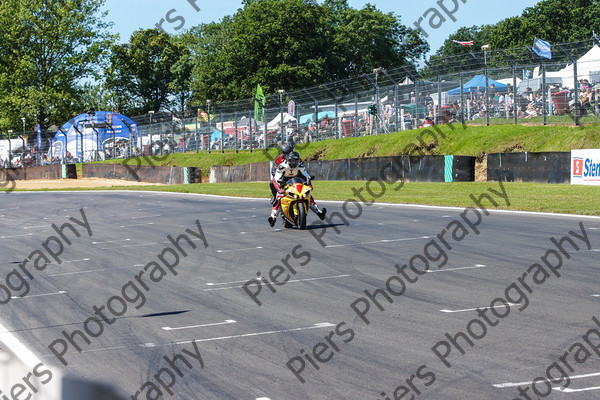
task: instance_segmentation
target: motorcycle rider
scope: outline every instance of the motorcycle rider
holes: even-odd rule
[[[283,196],[284,192],[283,188],[288,180],[299,176],[305,178],[306,184],[312,188],[310,175],[306,171],[304,165],[301,161],[300,154],[292,150],[285,158],[285,160],[280,164],[278,166],[274,176],[271,181],[273,186],[277,191],[276,199],[269,218],[268,221],[271,227],[273,227],[276,221],[280,208],[280,201]],[[320,210],[311,195],[310,200],[310,208],[322,221],[325,217],[326,213],[326,208]]]
[[[278,167],[280,165],[284,162],[288,154],[294,150],[293,143],[286,142],[281,145],[281,153],[277,156],[273,162],[273,165],[271,169],[271,177],[270,186],[272,193],[271,204],[275,206],[276,200],[277,190],[274,186],[272,182],[273,177],[274,177]]]

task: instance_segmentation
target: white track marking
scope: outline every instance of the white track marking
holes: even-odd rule
[[[205,342],[223,340],[238,338],[250,337],[273,334],[307,330],[323,328],[329,327],[333,327],[336,325],[329,323],[318,323],[311,326],[298,328],[278,330],[235,335],[226,336],[210,338],[202,339],[198,339],[182,341],[171,343],[158,344],[154,343],[146,343],[140,346],[143,347],[154,347],[166,345],[177,345],[188,344],[194,342]]]
[[[100,242],[95,242],[97,241],[92,242],[92,244],[105,244],[119,242],[125,241],[129,241],[132,239],[128,238],[125,238],[127,239],[116,240]]]
[[[256,218],[256,215],[252,215],[251,217],[232,217],[234,218],[224,217],[221,219],[224,221],[241,220]]]
[[[337,278],[348,277],[353,275],[337,275],[335,276],[320,277],[314,278],[307,278],[303,279],[291,280],[286,281],[286,283],[292,283],[299,282],[312,281],[328,279]],[[203,289],[203,291],[210,291],[223,290],[241,288],[244,286],[242,285],[238,286],[225,287],[217,288]]]
[[[67,292],[63,291],[58,291],[60,292],[52,293],[43,294],[33,295],[29,295],[22,297],[14,297],[15,301],[17,299],[26,299],[36,297],[41,297],[55,295],[64,294]]]
[[[574,389],[561,387],[553,388],[555,390],[560,391],[566,393],[574,393],[579,392],[596,390],[600,390],[600,386],[596,386],[598,387],[590,387],[578,389]]]
[[[134,217],[130,218],[133,220],[145,218],[161,217],[160,216],[162,215],[158,215],[159,214],[155,215],[145,216]]]
[[[392,239],[385,239],[374,241],[356,243],[344,244],[334,245],[330,245],[324,246],[327,248],[344,247],[360,245],[369,244],[386,243],[404,241],[415,240],[432,238],[434,236],[421,236],[419,237],[410,238]]]
[[[100,248],[103,250],[110,250],[120,248],[137,247],[153,245],[161,244],[159,243],[153,242],[155,243],[145,243],[132,245],[128,245],[118,246],[106,248]]]
[[[467,309],[455,310],[449,310],[445,309],[439,310],[440,312],[449,313],[454,313],[463,312],[474,311],[478,309],[489,308],[491,308],[488,306],[482,306],[484,307],[471,308]],[[508,303],[506,303],[510,306],[518,306],[522,304]],[[492,307],[495,308],[504,307],[504,305],[500,305]]]
[[[82,259],[76,260],[63,261],[63,263],[70,263],[86,261],[90,261],[90,258],[86,258]]]
[[[258,233],[263,233],[275,232],[279,232],[283,230],[278,228],[277,229],[271,230],[264,230],[248,232],[240,232],[240,234]]]
[[[28,226],[21,228],[25,230],[30,229],[48,228],[51,228],[51,226],[47,225],[41,225],[37,226]]]
[[[261,246],[256,246],[258,247],[245,248],[239,249],[221,250],[216,250],[217,253],[223,253],[241,251],[246,251],[259,249],[263,249],[263,247]]]
[[[532,381],[529,381],[525,382],[519,382],[515,383],[511,382],[498,384],[493,384],[493,387],[500,388],[516,387],[518,386],[525,385],[529,385],[533,382]],[[600,376],[600,372],[596,372],[598,373],[594,373],[579,375],[570,376],[570,379],[578,379],[590,377]]]
[[[428,273],[439,272],[450,272],[460,270],[470,269],[483,268],[487,267],[486,265],[478,264],[477,265],[468,267],[461,267],[445,269],[431,270],[424,271]]]
[[[120,228],[134,227],[139,226],[152,225],[155,223],[151,222],[147,222],[149,223],[136,224],[124,226],[120,226]]]
[[[32,236],[33,234],[34,233],[30,233],[26,234],[10,235],[4,236],[0,236],[0,239],[12,238],[15,237]]]
[[[181,327],[172,328],[170,327],[162,327],[162,329],[167,331],[176,330],[189,329],[203,327],[216,326],[221,325],[225,325],[230,324],[238,322],[234,320],[225,320],[224,322],[207,324],[198,325]]]
[[[43,275],[43,276],[48,277],[65,276],[70,275],[84,274],[88,273],[104,271],[108,269],[95,269],[93,270],[87,270],[74,272],[62,273],[51,274],[47,275]]]

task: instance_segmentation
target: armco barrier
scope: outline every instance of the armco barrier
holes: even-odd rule
[[[473,181],[475,172],[475,157],[465,156],[391,156],[387,157],[375,157],[332,160],[305,161],[306,169],[318,180],[367,180],[373,178],[380,178],[388,180],[399,179],[409,182],[438,182],[461,181]],[[210,172],[210,183],[231,182],[267,181],[270,177],[269,172],[269,162],[265,162],[236,166],[212,166]]]
[[[535,153],[527,152],[519,153],[498,153],[488,154],[487,159],[487,181],[494,181],[501,180],[505,181],[549,183],[570,183],[570,152],[539,152]]]
[[[141,166],[117,164],[82,164],[82,174],[84,178],[122,179],[141,182],[171,184],[199,183],[201,176],[199,172],[199,168],[188,168],[160,166]]]

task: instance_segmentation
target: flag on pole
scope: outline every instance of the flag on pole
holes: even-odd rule
[[[534,44],[533,46],[533,50],[538,56],[543,57],[548,59],[552,59],[551,47],[550,43],[545,41],[538,38],[535,38]]]
[[[452,40],[452,42],[463,46],[466,47],[470,47],[474,45],[474,41],[462,41]]]
[[[254,120],[264,122],[264,114],[265,100],[265,96],[262,89],[258,83],[255,98],[255,107]]]
[[[37,139],[37,157],[39,160],[41,151],[42,145],[42,132],[41,127],[38,123],[36,127]]]
[[[199,108],[198,111],[198,116],[197,114],[198,121],[208,122],[209,115],[203,110]],[[210,117],[211,120],[214,120],[214,115],[211,114]]]

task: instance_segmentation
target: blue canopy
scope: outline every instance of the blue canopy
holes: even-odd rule
[[[105,154],[108,150],[117,156],[125,150],[130,141],[135,145],[140,134],[137,124],[128,117],[114,112],[98,111],[93,114],[81,114],[66,122],[59,130],[53,139],[51,152],[54,156],[63,157],[68,152],[79,161],[89,161],[97,158],[96,154]]]
[[[471,93],[476,92],[478,87],[480,87],[482,92],[485,91],[486,82],[485,75],[476,75],[469,81],[463,84],[463,89],[464,93]],[[496,81],[488,77],[488,82],[490,87],[493,83],[494,84],[496,92],[507,92],[509,87],[505,84]],[[460,85],[458,88],[452,89],[448,91],[449,95],[460,95]]]

